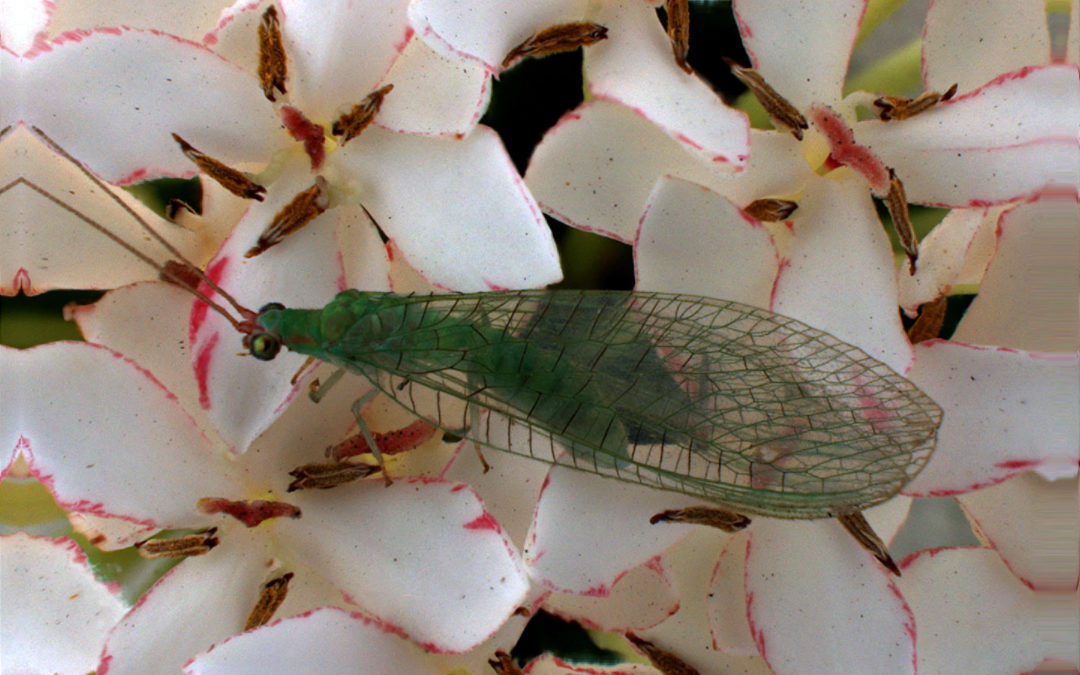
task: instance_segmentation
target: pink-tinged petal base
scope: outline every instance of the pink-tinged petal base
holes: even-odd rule
[[[769,233],[762,224],[746,214],[726,198],[706,188],[682,179],[663,177],[656,184],[646,206],[634,250],[639,290],[692,293],[704,296],[733,300],[768,308],[780,261]]]
[[[965,314],[951,339],[961,342],[1004,345],[1031,351],[1075,351],[1080,348],[1080,274],[1080,205],[1075,194],[1047,194],[1004,213],[998,223],[996,250],[980,286],[978,295]]]
[[[964,548],[923,551],[902,563],[903,577],[897,581],[913,611],[918,628],[918,672],[937,673],[970,672],[1030,672],[1045,659],[1057,659],[1074,669],[1078,664],[1079,604],[1075,591],[1060,593],[1036,593],[1025,587],[990,549]]]
[[[1038,467],[1058,475],[1075,475],[1078,460],[1076,440],[1080,435],[1076,414],[1080,401],[1080,373],[1075,355],[1029,353],[1007,348],[983,347],[936,340],[915,345],[915,363],[908,377],[943,408],[944,416],[936,449],[928,465],[903,492],[912,496],[948,496],[996,484],[1014,475]]]
[[[460,140],[391,133],[372,127],[332,156],[357,188],[357,196],[418,272],[437,286],[460,291],[480,291],[543,286],[562,278],[553,239],[538,207],[515,170],[495,132],[481,126]]]
[[[68,510],[102,516],[119,517],[142,525],[164,527],[193,526],[206,521],[194,512],[195,500],[206,494],[230,495],[233,484],[229,469],[174,398],[157,380],[114,351],[84,343],[60,342],[25,350],[0,349],[4,375],[0,398],[13,406],[3,417],[2,445],[13,447],[22,440],[32,473],[53,493],[59,504]]]
[[[412,643],[400,637],[400,628],[333,608],[324,608],[276,622],[248,633],[225,640],[185,664],[183,672],[190,675],[206,675],[221,673],[263,675],[267,673],[310,673],[350,675],[356,673],[419,673],[434,672],[435,665],[429,655]]]
[[[1006,3],[987,3],[974,12],[965,0],[936,0],[929,5],[924,26],[922,60],[923,80],[927,89],[943,92],[955,83],[961,93],[973,90],[1002,73],[1018,70],[1026,66],[1044,64],[1050,61],[1050,38],[1047,23],[1046,4],[1041,0],[1016,0]]]
[[[1035,472],[1028,472],[997,485],[958,496],[958,501],[976,532],[987,546],[993,547],[1003,559],[1010,570],[1028,586],[1037,590],[1075,590],[1080,580],[1080,561],[1077,549],[1080,532],[1077,478],[1046,481]]]
[[[746,563],[746,600],[750,628],[761,654],[776,673],[836,672],[915,673],[915,618],[892,580],[891,574],[871,558],[836,521],[787,522],[761,518],[752,525]]]
[[[461,652],[472,648],[494,634],[525,598],[529,586],[516,552],[498,525],[468,486],[429,479],[400,479],[388,488],[378,481],[366,481],[326,491],[312,491],[296,495],[295,502],[303,507],[304,517],[297,521],[276,521],[275,526],[292,551],[320,561],[321,574],[368,613],[401,628],[404,635],[435,652]]]
[[[745,113],[726,106],[707,83],[695,75],[685,73],[674,61],[670,42],[652,4],[638,0],[609,0],[599,7],[595,20],[608,28],[608,38],[586,49],[584,59],[589,91],[596,98],[619,103],[650,122],[709,165],[713,170],[738,171],[746,164],[749,154],[749,123]]]
[[[122,616],[124,608],[115,590],[98,581],[89,569],[85,557],[75,542],[69,539],[51,539],[19,533],[0,536],[0,594],[3,598],[4,618],[0,625],[0,651],[3,655],[3,672],[20,673],[83,673],[93,670],[99,652],[109,630]]]
[[[1076,65],[1048,65],[1004,74],[977,90],[959,96],[927,112],[899,123],[872,121],[856,123],[855,134],[901,176],[909,202],[945,206],[986,206],[1027,197],[1049,189],[1073,191],[1078,182],[1080,143],[1077,138],[1075,120],[1080,118],[1080,78]]]

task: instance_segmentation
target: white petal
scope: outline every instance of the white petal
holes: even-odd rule
[[[546,211],[558,219],[579,229],[600,233],[629,243],[634,240],[639,220],[655,181],[666,173],[712,187],[717,179],[706,164],[697,161],[676,142],[644,119],[621,106],[604,101],[592,101],[581,106],[561,119],[544,137],[533,153],[526,175],[526,182]]]
[[[633,568],[615,582],[610,594],[606,596],[552,593],[544,603],[545,610],[576,621],[591,629],[611,632],[615,631],[640,630],[654,626],[679,610],[679,599],[676,592],[657,559],[649,563]]]
[[[474,492],[465,485],[432,480],[397,480],[389,489],[374,481],[340,487],[332,491],[314,491],[295,498],[304,511],[304,518],[275,525],[295,550],[319,562],[325,577],[374,616],[400,627],[407,636],[434,651],[463,652],[488,639],[522,602],[529,586],[515,551],[492,516],[486,512]]]
[[[1075,196],[1046,195],[1006,212],[999,221],[997,248],[979,288],[979,294],[968,309],[952,337],[956,341],[983,344],[996,344],[1032,351],[1074,351],[1080,348],[1080,309],[1076,300],[1080,295],[1080,224],[1080,209]]]
[[[76,215],[48,200],[25,184],[18,184],[0,194],[0,222],[6,244],[0,252],[0,283],[9,295],[20,289],[31,295],[55,288],[110,288],[140,280],[157,278],[156,270],[127,252]],[[112,231],[116,236],[157,260],[161,259],[161,248],[150,242],[133,217],[81,174],[75,166],[49,149],[25,127],[17,126],[0,141],[0,186],[21,178],[48,192],[79,213]],[[163,233],[185,256],[196,257],[216,238],[172,226],[124,191],[115,190],[114,194],[152,226]]]
[[[396,635],[398,628],[333,608],[326,608],[283,620],[222,642],[185,664],[183,673],[194,674],[228,673],[236,675],[247,673],[266,675],[308,672],[328,675],[340,674],[393,672],[404,673],[438,673],[436,665],[423,650]]]
[[[1047,24],[1046,5],[1042,0],[1015,0],[1011,2],[987,2],[976,11],[962,0],[935,0],[928,8],[923,36],[923,78],[927,89],[943,92],[955,83],[960,92],[967,92],[980,86],[1002,73],[1019,70],[1026,66],[1047,64],[1050,60],[1050,38]]]
[[[859,181],[822,178],[811,183],[803,194],[792,220],[794,235],[785,253],[771,308],[775,312],[793,317],[860,348],[900,373],[905,372],[911,360],[911,349],[896,309],[897,293],[892,252],[867,190]]]
[[[233,485],[227,469],[172,395],[157,381],[117,353],[86,343],[51,343],[30,350],[0,350],[5,362],[2,399],[15,402],[14,414],[5,415],[4,444],[13,448],[20,437],[29,444],[29,459],[33,473],[48,486],[62,506],[72,511],[122,518],[139,523],[161,527],[192,526],[206,520],[195,513],[195,502],[204,495],[229,496]]]
[[[661,553],[692,530],[692,526],[674,523],[649,524],[650,517],[667,509],[685,507],[699,502],[688,497],[594,476],[567,468],[557,466],[552,468],[539,502],[524,554],[530,574],[549,588],[570,592],[606,595],[617,578]]]
[[[453,0],[416,0],[409,5],[409,21],[420,37],[441,54],[478,60],[491,72],[498,72],[505,56],[514,48],[536,32],[555,25],[585,19],[586,3],[581,0],[550,0],[540,3],[517,3],[510,5],[494,0],[460,2]]]
[[[585,50],[584,61],[589,91],[595,97],[620,103],[657,126],[716,170],[737,171],[746,163],[749,153],[749,123],[745,114],[727,106],[704,80],[682,71],[673,58],[670,42],[651,4],[637,0],[609,0],[602,7],[596,20],[609,28],[609,38]]]
[[[0,589],[7,614],[0,628],[0,649],[4,656],[4,672],[87,672],[93,670],[107,633],[123,614],[124,607],[113,589],[97,580],[88,568],[85,556],[73,540],[29,536],[23,532],[0,536]]]
[[[526,288],[547,285],[561,278],[554,241],[537,205],[516,172],[495,132],[480,126],[467,137],[457,140],[391,133],[370,128],[333,156],[381,228],[397,243],[413,267],[438,286],[463,291]]]
[[[725,654],[750,656],[759,654],[747,619],[745,585],[745,561],[750,532],[744,531],[732,537],[724,547],[713,571],[708,592],[708,616],[714,645]]]
[[[913,276],[906,265],[902,265],[897,274],[900,304],[910,315],[914,315],[920,305],[935,299],[946,293],[954,285],[980,282],[995,247],[994,229],[1000,209],[952,209],[919,245],[919,257],[916,271]]]
[[[419,39],[412,38],[385,78],[385,83],[393,84],[394,88],[386,97],[377,117],[377,123],[384,128],[394,131],[430,135],[451,136],[468,134],[475,127],[487,106],[491,95],[488,71],[475,62],[450,59],[441,56]]]
[[[868,121],[855,124],[856,137],[881,157],[903,179],[908,202],[950,206],[986,206],[1025,197],[1052,187],[1073,190],[1078,181],[1078,145],[1075,122],[1080,116],[1080,82],[1076,66],[1054,65],[1030,68],[1000,76],[983,87],[939,105],[932,110],[899,123]]]
[[[761,307],[768,307],[780,261],[768,231],[757,221],[748,216],[726,198],[694,183],[670,177],[663,177],[656,183],[643,216],[635,247],[638,290],[689,293],[738,301]]]
[[[915,345],[915,363],[908,377],[943,408],[944,416],[935,452],[927,466],[903,492],[911,496],[944,496],[986,487],[1033,467],[1057,465],[1076,468],[1079,431],[1075,412],[1080,404],[1080,374],[1075,356],[1028,353],[1006,348],[981,347],[936,340]]]
[[[747,556],[746,587],[749,621],[760,651],[776,673],[837,672],[866,672],[913,673],[915,669],[915,623],[911,612],[894,585],[889,573],[860,548],[839,523],[831,521],[787,522],[761,518],[752,525]]]
[[[206,555],[188,558],[170,571],[143,595],[138,603],[112,631],[102,655],[102,663],[112,675],[140,675],[148,672],[175,673],[190,658],[215,643],[240,632],[259,595],[262,584],[275,575],[269,563],[273,561],[263,544],[261,534],[238,527],[231,527],[221,535],[221,544]]]
[[[49,23],[49,35],[57,35],[70,30],[117,26],[154,29],[195,41],[201,41],[206,33],[215,26],[222,9],[229,4],[227,0],[185,0],[181,11],[174,5],[153,0],[130,0],[123,2],[57,2]]]
[[[903,576],[898,582],[915,615],[918,636],[917,647],[919,672],[940,673],[979,672],[1030,672],[1046,657],[1064,658],[1076,664],[1076,594],[1035,594],[1021,584],[990,549],[965,548],[927,551],[906,565]],[[1066,644],[1072,643],[1071,654],[1068,647],[1056,653],[1051,643],[1044,642],[1056,628]]]
[[[265,202],[254,203],[208,269],[215,280],[242,303],[254,310],[269,302],[281,302],[292,308],[322,308],[343,284],[333,211],[324,214],[264,253],[249,259],[243,257],[276,212],[299,192],[311,186],[311,179],[306,169],[299,170],[294,165],[288,173],[274,182],[274,189]],[[301,385],[289,382],[305,361],[297,354],[281,353],[271,363],[238,356],[243,350],[240,334],[218,314],[197,303],[191,315],[192,349],[201,405],[206,408],[223,439],[240,453],[277,418],[285,405],[295,397]]]
[[[376,0],[325,0],[315,3],[298,0],[284,0],[281,4],[283,37],[289,64],[288,88],[291,101],[314,121],[327,122],[335,118],[340,106],[357,104],[376,87],[405,47],[409,30],[406,21],[406,3],[398,1],[387,2]]]
[[[997,485],[958,496],[957,500],[984,541],[999,553],[1012,572],[1023,580],[1025,584],[1038,590],[1068,590],[1076,587],[1080,564],[1076,544],[1080,537],[1078,487],[1076,478],[1053,481],[1042,480],[1035,472],[1028,472]]]
[[[6,48],[18,54],[22,54],[32,47],[36,36],[43,32],[50,21],[50,15],[54,10],[52,3],[39,0],[28,0],[18,1],[4,0],[0,5],[0,35]]]
[[[26,102],[25,119],[40,126],[58,143],[108,181],[122,184],[163,175],[193,175],[194,167],[179,150],[169,133],[175,132],[206,153],[228,163],[243,161],[267,161],[272,150],[287,138],[253,75],[242,71],[201,46],[168,35],[124,29],[69,34],[26,62],[25,87],[36,94]]]
[[[833,103],[839,101],[848,63],[865,12],[866,0],[846,0],[826,3],[752,0],[733,3],[745,49],[751,58],[752,64],[775,90],[800,109],[814,102]]]

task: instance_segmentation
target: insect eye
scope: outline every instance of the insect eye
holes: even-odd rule
[[[282,310],[286,308],[282,303],[278,302],[273,302],[264,305],[260,308],[259,313],[261,314],[268,311],[273,310]]]
[[[280,340],[276,337],[267,333],[253,335],[250,340],[250,352],[256,359],[267,361],[274,359],[281,347]]]

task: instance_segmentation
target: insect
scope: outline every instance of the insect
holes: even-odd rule
[[[861,518],[860,511],[891,498],[923,468],[932,452],[943,413],[918,387],[859,349],[800,321],[737,302],[680,294],[619,291],[524,291],[406,296],[383,292],[343,291],[321,309],[292,309],[272,302],[255,311],[241,307],[223,289],[213,288],[234,307],[232,312],[200,292],[181,274],[155,267],[231,320],[251,356],[271,361],[282,348],[317,359],[370,380],[375,389],[437,427],[481,445],[612,478],[697,497],[735,511],[784,518]]]

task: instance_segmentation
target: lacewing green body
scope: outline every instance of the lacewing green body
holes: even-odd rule
[[[684,295],[641,292],[581,291],[523,291],[427,296],[407,296],[351,290],[340,293],[322,310],[263,307],[249,340],[254,354],[269,341],[275,354],[278,344],[368,378],[378,389],[433,424],[485,446],[610,477],[703,498],[739,511],[786,518],[825,518],[866,508],[892,497],[922,469],[934,448],[942,410],[913,384],[857,348],[798,321],[741,303]]]

